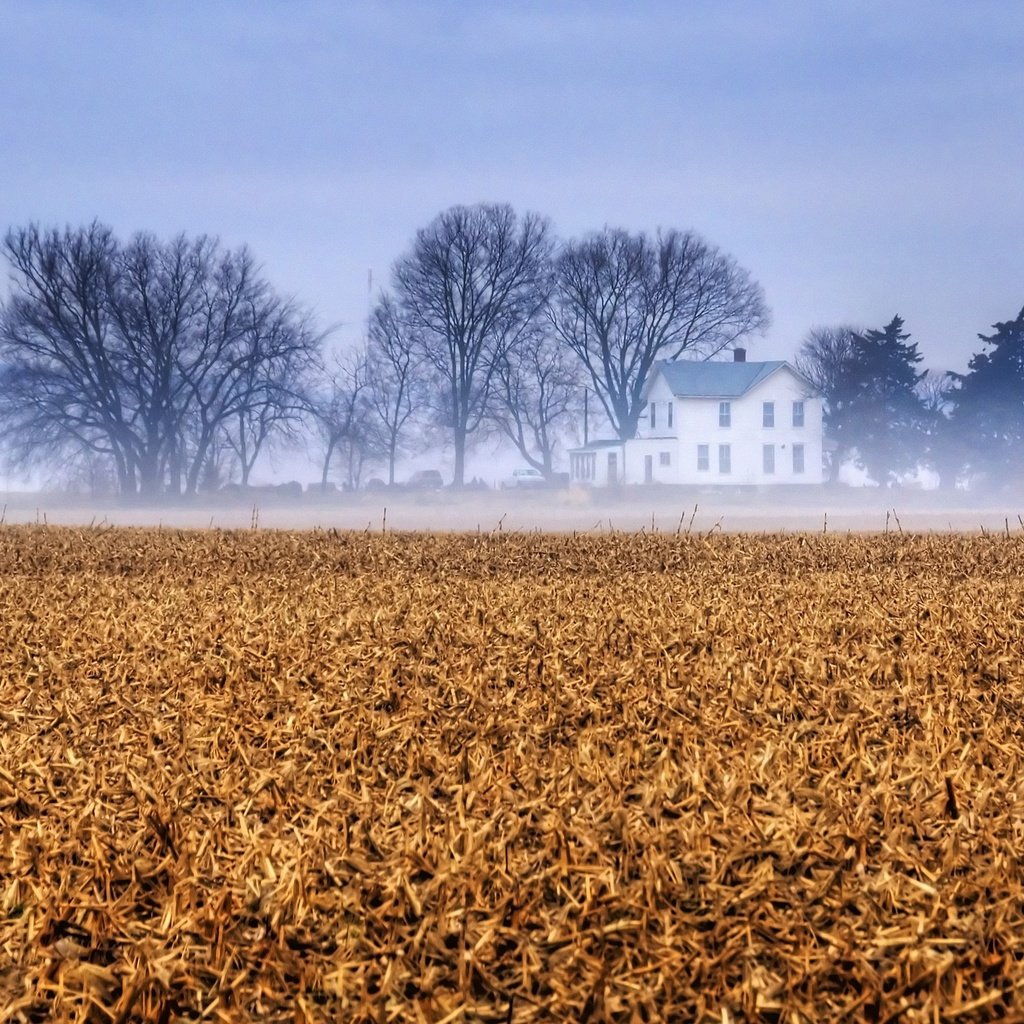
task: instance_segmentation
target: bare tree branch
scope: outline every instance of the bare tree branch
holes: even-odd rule
[[[770,319],[761,287],[731,259],[691,232],[661,231],[654,237],[608,228],[565,246],[558,261],[558,288],[551,319],[557,332],[583,363],[607,416],[621,439],[633,437],[645,404],[643,392],[656,360],[673,359],[686,354],[708,358],[751,332],[764,331]]]
[[[554,460],[558,445],[581,411],[583,387],[583,366],[572,351],[542,322],[526,333],[518,343],[504,352],[497,365],[494,409],[492,416],[502,432],[515,446],[526,462],[550,478],[554,471]]]

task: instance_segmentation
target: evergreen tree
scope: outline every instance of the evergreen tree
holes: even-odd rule
[[[977,353],[969,361],[967,374],[951,374],[953,381],[950,396],[953,406],[951,421],[966,450],[966,462],[970,472],[988,475],[993,482],[1008,482],[1024,471],[1024,308],[1014,320],[995,324],[992,336],[978,335],[981,341],[991,347],[990,351]]]
[[[922,358],[915,343],[907,344],[908,334],[903,332],[903,320],[896,316],[883,330],[871,330],[853,336],[851,357],[843,364],[833,403],[831,427],[841,448],[856,451],[857,464],[866,470],[871,479],[881,484],[891,483],[902,473],[913,470],[923,458],[928,413],[917,389],[925,373],[915,370]]]

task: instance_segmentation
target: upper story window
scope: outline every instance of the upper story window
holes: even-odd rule
[[[775,424],[775,403],[772,401],[765,401],[762,406],[763,410],[763,427],[768,428],[774,428]]]
[[[727,428],[731,426],[731,403],[728,401],[721,401],[719,404],[719,427],[723,428]]]
[[[650,428],[653,430],[656,426],[656,403],[652,401],[649,403],[650,423]]]
[[[673,426],[673,402],[669,401],[667,404],[667,427],[671,429]]]
[[[793,427],[804,427],[804,400],[794,400],[792,404],[792,423]]]

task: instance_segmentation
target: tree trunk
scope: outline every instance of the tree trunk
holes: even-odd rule
[[[453,435],[455,460],[454,467],[453,488],[459,489],[464,486],[465,462],[466,432],[464,428],[456,428]]]
[[[114,455],[118,484],[121,495],[125,498],[132,498],[135,494],[135,482],[134,475],[131,471],[130,467],[123,453],[119,448],[115,448]]]
[[[321,481],[321,493],[326,493],[327,489],[328,477],[330,463],[336,443],[335,439],[331,439],[328,444],[326,450],[323,463]]]
[[[196,452],[187,473],[185,492],[189,497],[197,495],[200,476],[208,457],[212,438],[212,432],[204,432],[197,441]]]
[[[182,490],[182,471],[180,449],[176,441],[168,458],[168,492],[176,497],[181,495]]]
[[[141,496],[151,498],[159,496],[161,481],[159,459],[156,454],[147,451],[139,461],[139,492]]]

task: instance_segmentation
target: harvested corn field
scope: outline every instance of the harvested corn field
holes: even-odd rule
[[[193,532],[5,527],[0,542],[0,1020],[542,1021],[903,1021],[1021,1019],[1024,1014],[1023,578],[1024,536],[461,535]]]

